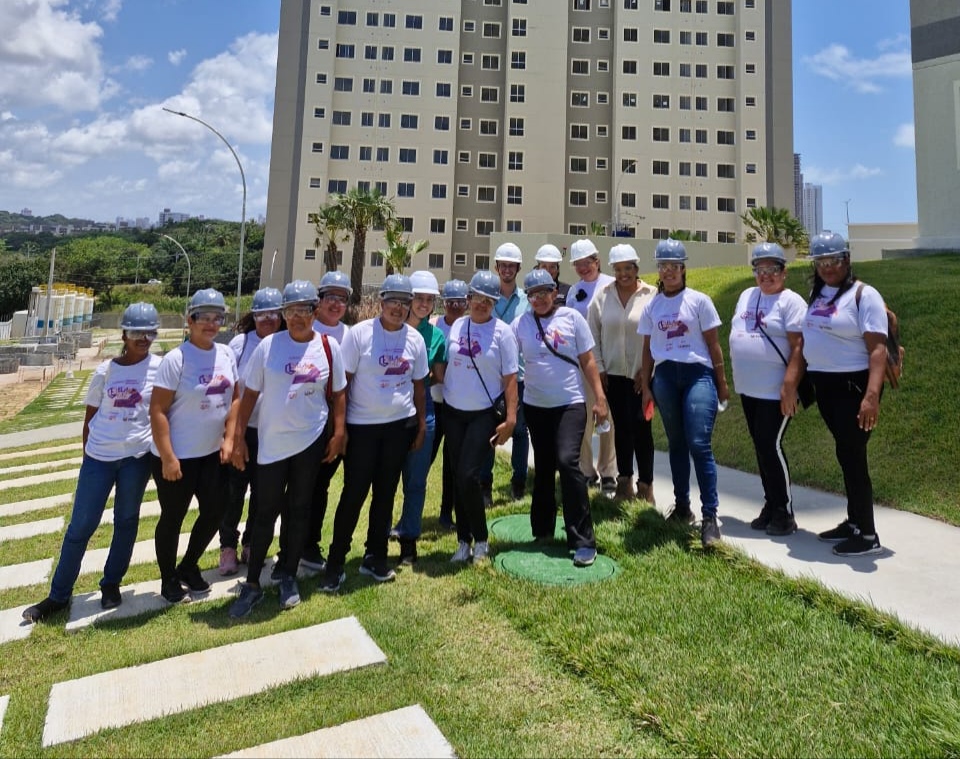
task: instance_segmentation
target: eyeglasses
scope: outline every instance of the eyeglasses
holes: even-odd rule
[[[279,320],[281,315],[278,311],[271,311],[267,312],[254,313],[253,317],[256,322]]]
[[[466,308],[467,304],[467,299],[449,299],[444,301],[445,307],[448,307],[458,309]]]
[[[434,306],[436,301],[436,296],[429,294],[415,294],[413,300],[413,301],[425,306],[427,305]]]
[[[477,293],[474,293],[469,296],[470,303],[476,306],[489,307],[493,307],[496,302],[494,299],[488,298]]]
[[[840,265],[845,261],[846,257],[844,256],[828,256],[830,257],[819,258],[814,261],[814,265],[818,269],[835,267]]]
[[[552,289],[547,289],[545,290],[539,290],[532,292],[527,293],[528,300],[540,300],[545,299],[555,291]]]
[[[778,274],[783,271],[783,267],[778,265],[766,265],[762,266],[756,266],[752,268],[755,275],[765,275],[772,276]]]
[[[291,305],[283,308],[283,315],[285,319],[289,320],[292,318],[303,318],[312,317],[314,312],[314,307],[309,305]]]
[[[409,307],[411,302],[410,300],[394,298],[386,298],[381,301],[385,306],[394,307],[394,308],[400,306],[405,307]]]
[[[585,258],[572,262],[574,268],[578,269],[592,266],[594,264],[599,264],[599,258],[596,256],[590,256]]]
[[[225,319],[224,315],[219,313],[202,312],[193,314],[191,316],[192,321],[196,323],[212,325],[221,325],[224,323]]]
[[[680,270],[684,264],[673,262],[661,262],[657,264],[657,268],[659,272],[672,272]]]
[[[325,293],[322,297],[324,301],[328,303],[335,304],[346,305],[348,301],[348,296],[331,293]]]
[[[152,342],[157,338],[158,334],[157,330],[126,330],[125,333],[127,338],[132,341],[138,341],[142,339],[145,339]]]

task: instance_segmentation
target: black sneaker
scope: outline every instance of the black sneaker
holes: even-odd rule
[[[309,544],[304,549],[300,561],[300,565],[308,569],[321,572],[325,570],[326,564],[326,560],[320,548],[317,544]]]
[[[833,547],[833,554],[840,556],[858,556],[873,555],[882,553],[883,549],[879,541],[878,535],[875,535],[871,538],[866,537],[858,531],[855,535],[839,543]]]
[[[586,482],[588,488],[600,488],[602,481],[600,475],[596,475],[592,477],[586,476]]]
[[[188,599],[186,591],[184,590],[178,577],[174,576],[163,579],[161,583],[161,596],[167,601],[172,604],[176,604],[184,601]]]
[[[441,511],[438,521],[440,527],[447,531],[451,531],[455,529],[456,525],[453,518],[452,513]]]
[[[104,584],[100,586],[101,590],[101,606],[104,610],[118,607],[122,602],[122,597],[120,591],[120,586],[117,584]]]
[[[376,581],[380,583],[391,581],[396,578],[396,574],[394,570],[388,567],[385,561],[375,559],[371,556],[366,556],[360,566],[359,573],[371,577]]]
[[[400,552],[399,561],[400,565],[411,566],[416,563],[418,558],[417,551],[417,544],[416,540],[406,539],[400,539]]]
[[[49,616],[67,608],[69,602],[59,602],[48,597],[40,602],[25,609],[22,614],[23,619],[31,623],[35,623],[43,620]]]
[[[318,585],[318,589],[323,592],[332,593],[339,591],[345,581],[346,577],[342,567],[338,568],[333,567],[328,563],[323,578]]]
[[[687,525],[693,524],[696,520],[689,503],[676,503],[665,521]]]
[[[611,498],[616,493],[617,487],[617,482],[615,477],[601,477],[601,492]]]
[[[211,586],[202,576],[197,565],[190,567],[179,566],[177,570],[177,577],[181,583],[185,584],[189,588],[190,592],[199,595],[210,593]]]
[[[793,516],[789,515],[772,517],[765,530],[767,535],[776,536],[784,536],[792,534],[797,530],[797,524]]]
[[[295,607],[301,602],[298,585],[295,578],[285,573],[281,578],[279,584],[279,600],[281,609],[290,609]]]
[[[818,539],[824,542],[841,542],[853,537],[860,532],[850,521],[844,521],[836,527],[818,534]]]
[[[230,607],[228,614],[231,619],[239,619],[248,616],[254,607],[262,601],[264,596],[263,590],[260,586],[245,582],[240,584],[240,590],[238,598]]]
[[[756,518],[751,521],[750,525],[751,529],[763,531],[770,525],[773,515],[771,511],[765,503],[760,513]]]
[[[701,524],[701,540],[703,548],[709,548],[721,540],[721,535],[718,523],[715,517],[704,517]]]
[[[520,500],[524,498],[526,489],[525,487],[526,483],[522,481],[512,480],[511,483],[511,496],[512,500]]]

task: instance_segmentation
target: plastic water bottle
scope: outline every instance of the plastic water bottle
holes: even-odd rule
[[[728,405],[728,401],[718,401],[717,411],[719,412],[723,412],[727,409]]]
[[[609,419],[605,419],[601,424],[597,424],[595,428],[598,434],[605,434],[610,432],[611,428]]]

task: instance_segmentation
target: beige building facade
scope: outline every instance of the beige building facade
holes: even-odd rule
[[[753,206],[793,207],[793,177],[791,1],[777,0],[282,0],[275,106],[262,281],[275,286],[294,278],[320,279],[324,247],[307,215],[352,186],[380,190],[393,201],[413,240],[427,239],[430,247],[416,256],[411,268],[431,268],[441,281],[451,277],[466,279],[491,263],[493,242],[506,236],[617,234],[648,241],[664,238],[673,230],[688,230],[721,260],[731,257],[719,245],[742,249],[745,231],[738,215]],[[367,237],[366,283],[381,282],[385,272],[375,252],[384,242],[375,230]],[[344,270],[349,270],[351,243],[342,244]]]

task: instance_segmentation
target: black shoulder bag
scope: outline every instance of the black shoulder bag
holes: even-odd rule
[[[493,399],[476,364],[472,348],[472,341],[470,331],[471,318],[467,315],[467,327],[468,349],[471,362],[475,370],[483,388],[491,404],[491,409],[498,425],[506,421],[506,406],[505,397],[502,393],[495,399]]]
[[[808,374],[805,373],[798,386],[797,390],[799,399],[803,408],[807,408],[815,402],[816,398],[814,385]],[[776,344],[763,328],[759,315],[760,296],[758,293],[758,298],[755,310],[755,326],[771,344],[783,362],[785,366],[788,366],[788,361]]]

